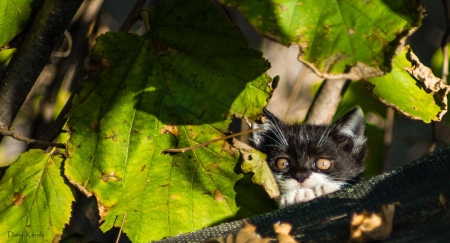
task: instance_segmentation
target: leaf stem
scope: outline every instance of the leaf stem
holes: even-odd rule
[[[245,134],[248,134],[255,131],[262,130],[262,128],[255,128],[257,129],[253,129],[245,131],[244,131],[226,136],[216,139],[208,141],[204,143],[198,144],[193,146],[182,148],[170,148],[163,151],[163,153],[183,153],[187,151],[192,150],[197,148],[206,146],[212,143],[219,141],[224,140],[238,136]]]
[[[149,32],[151,28],[149,21],[148,13],[145,11],[141,11],[140,14],[141,18],[143,22],[147,32]]]
[[[25,142],[29,144],[38,144],[42,145],[55,147],[59,148],[66,149],[66,147],[64,144],[60,143],[56,143],[39,140],[31,139],[15,133],[12,131],[4,129],[0,129],[0,134],[4,136],[10,136],[19,141]]]

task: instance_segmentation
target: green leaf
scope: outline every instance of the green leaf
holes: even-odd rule
[[[68,223],[71,215],[71,207],[74,197],[70,187],[65,182],[61,173],[63,157],[46,153],[41,150],[31,150],[22,154],[8,169],[0,182],[0,231],[1,239],[8,240],[7,242],[52,242],[56,239],[60,239],[64,225]]]
[[[269,66],[260,53],[247,47],[247,41],[237,29],[221,15],[214,5],[205,0],[192,2],[184,1],[165,1],[159,9],[149,9],[150,32],[143,36],[118,32],[110,32],[98,38],[90,58],[92,64],[89,78],[83,82],[81,91],[74,99],[74,105],[69,117],[70,140],[67,145],[68,160],[64,174],[87,195],[94,194],[98,199],[103,231],[120,225],[119,219],[126,213],[126,219],[123,230],[133,242],[145,242],[199,229],[235,217],[244,217],[272,210],[274,204],[259,185],[252,185],[250,176],[243,175],[239,168],[239,153],[223,141],[181,154],[169,155],[161,152],[168,148],[187,147],[223,136],[222,131],[227,130],[233,114],[251,116],[259,114],[269,96],[270,91],[267,85],[271,78],[265,73]]]
[[[42,0],[2,0],[0,3],[0,47],[2,47],[10,41],[24,29],[29,22],[32,10],[35,10],[41,4]]]
[[[300,48],[299,60],[306,64],[322,77],[336,79],[349,78],[355,80],[382,75],[391,69],[391,60],[398,45],[403,37],[407,36],[410,31],[421,24],[421,8],[419,0],[373,0],[369,1],[353,0],[251,0],[244,1],[234,0],[220,0],[220,2],[237,7],[256,29],[262,34],[270,37],[285,45],[298,44]]]
[[[450,90],[450,86],[446,84],[434,76],[429,68],[424,66],[412,52],[407,45],[393,60],[393,68],[391,72],[385,76],[368,79],[367,84],[368,89],[381,101],[387,105],[392,107],[399,112],[412,119],[422,120],[428,123],[432,121],[440,121],[442,117],[447,111],[447,95]]]
[[[233,146],[239,150],[242,155],[243,161],[241,168],[244,173],[254,172],[252,179],[253,182],[263,186],[264,188],[271,198],[276,198],[280,196],[280,193],[274,177],[271,170],[268,165],[266,161],[266,156],[265,154],[238,140],[233,139]]]

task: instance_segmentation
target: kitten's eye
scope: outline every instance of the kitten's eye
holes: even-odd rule
[[[332,163],[332,161],[328,159],[322,158],[321,158],[317,160],[315,164],[316,168],[318,168],[320,170],[326,170],[330,168]]]
[[[290,165],[290,161],[288,159],[284,158],[280,158],[276,160],[276,167],[281,170],[288,168]]]

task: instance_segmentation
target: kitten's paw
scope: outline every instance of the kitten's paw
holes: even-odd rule
[[[315,198],[315,194],[313,190],[308,188],[298,188],[300,189],[293,190],[281,196],[280,200],[279,201],[279,206],[280,208],[284,208],[291,205],[297,204],[303,202],[309,201]]]
[[[340,189],[340,184],[328,183],[324,183],[326,184],[320,184],[314,187],[314,193],[316,197],[317,197],[331,193]]]

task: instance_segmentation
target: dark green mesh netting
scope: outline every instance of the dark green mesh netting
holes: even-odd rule
[[[450,147],[446,147],[398,169],[380,175],[334,193],[319,198],[310,202],[297,205],[288,208],[249,218],[249,222],[257,226],[257,232],[264,236],[274,237],[273,224],[280,221],[292,223],[293,228],[291,234],[300,242],[347,242],[349,238],[350,219],[352,214],[366,210],[372,212],[377,212],[383,204],[399,203],[395,211],[392,234],[385,242],[450,242]],[[198,231],[166,239],[158,242],[201,242],[209,238],[215,238],[237,232],[242,225],[241,220],[208,228]]]

